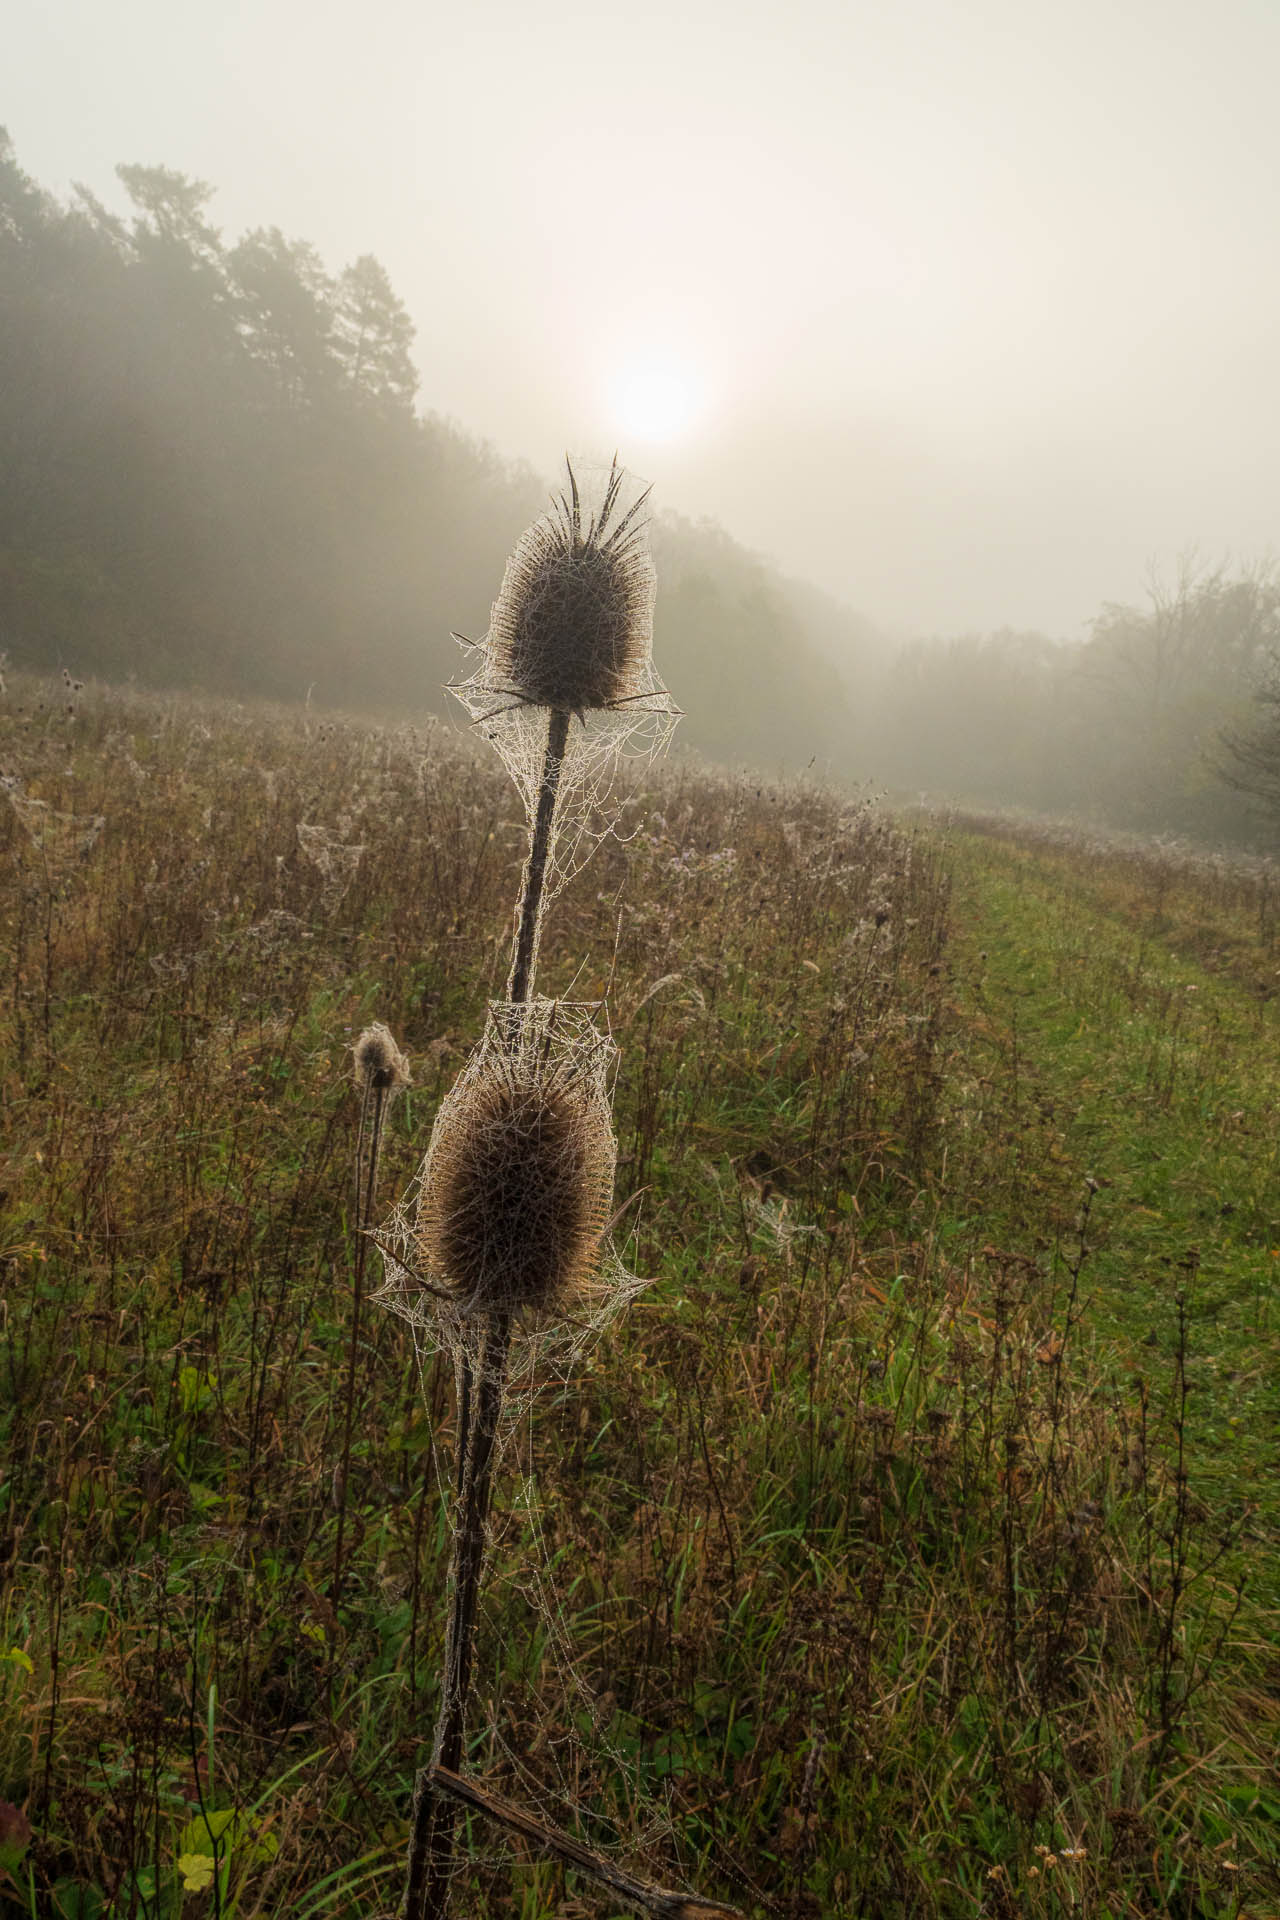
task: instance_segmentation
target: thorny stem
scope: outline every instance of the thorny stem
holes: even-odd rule
[[[468,1439],[466,1469],[453,1556],[451,1609],[446,1634],[441,1703],[436,1725],[431,1765],[456,1771],[461,1764],[480,1580],[484,1557],[496,1438],[504,1395],[510,1332],[510,1315],[496,1313],[490,1320],[480,1364],[473,1422]],[[457,1818],[456,1804],[438,1792],[429,1768],[421,1770],[415,1783],[409,1868],[404,1910],[406,1920],[439,1920],[447,1911]]]
[[[432,1764],[455,1774],[461,1765],[480,1581],[483,1568],[496,1438],[504,1398],[511,1327],[509,1314],[495,1313],[489,1318],[478,1369],[464,1348],[459,1365],[455,1500],[457,1523],[450,1573],[451,1608],[447,1627],[441,1697],[434,1736]],[[507,999],[518,1005],[530,999],[552,830],[571,716],[567,711],[551,710]],[[438,1790],[427,1767],[417,1774],[411,1813],[409,1857],[401,1920],[442,1920],[447,1911],[458,1811],[456,1802]]]
[[[552,710],[549,715],[547,744],[540,784],[515,951],[507,998],[515,1004],[529,1000],[555,808],[571,718],[568,711]]]
[[[455,1770],[461,1757],[462,1707],[469,1687],[475,1616],[496,1433],[504,1393],[510,1334],[510,1315],[498,1312],[491,1318],[481,1363],[481,1375],[469,1448],[458,1542],[458,1580],[446,1644],[446,1691],[450,1698],[451,1722],[437,1731],[435,1760]]]

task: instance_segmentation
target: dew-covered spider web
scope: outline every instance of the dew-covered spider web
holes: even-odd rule
[[[680,714],[652,663],[652,643],[656,583],[648,544],[647,488],[618,466],[573,470],[551,510],[523,533],[510,559],[483,641],[460,640],[475,656],[473,671],[448,687],[508,767],[532,823],[543,779],[549,735],[557,712],[571,715],[561,770],[543,895],[548,901],[585,862],[596,844],[614,830],[621,805],[610,793],[620,756],[649,760],[665,752]]]
[[[410,1324],[420,1369],[442,1352],[459,1367],[465,1358],[476,1368],[484,1362],[485,1318],[474,1298],[454,1291],[432,1261],[429,1249],[442,1159],[459,1155],[459,1130],[484,1124],[487,1108],[477,1095],[496,1079],[519,1086],[534,1078],[568,1090],[579,1100],[590,1152],[608,1173],[594,1180],[587,1217],[579,1226],[588,1248],[567,1288],[524,1303],[516,1301],[502,1430],[508,1434],[525,1415],[523,1401],[538,1388],[570,1377],[585,1353],[646,1283],[625,1272],[608,1233],[615,1151],[609,1102],[618,1049],[595,1024],[596,1006],[538,998],[526,1006],[491,1002],[484,1036],[438,1110],[425,1157],[410,1186],[378,1233],[386,1282],[375,1298]],[[508,1197],[512,1245],[499,1244],[499,1257],[515,1262],[539,1227],[522,1196]],[[570,1173],[578,1176],[581,1145],[571,1137],[563,1149],[576,1157]],[[490,1226],[484,1252],[491,1252],[501,1229]],[[485,1231],[478,1219],[465,1224],[467,1238]],[[534,1111],[525,1124],[545,1125],[544,1115]]]

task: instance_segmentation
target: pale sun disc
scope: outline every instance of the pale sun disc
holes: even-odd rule
[[[636,363],[621,370],[610,383],[611,410],[620,429],[630,437],[653,441],[671,440],[688,430],[699,409],[699,398],[694,381],[686,370],[673,365]]]

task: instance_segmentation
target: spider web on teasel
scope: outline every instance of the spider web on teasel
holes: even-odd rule
[[[615,1148],[609,1099],[618,1049],[595,1024],[596,1006],[539,999],[525,1005],[491,1002],[485,1034],[438,1111],[424,1162],[378,1235],[386,1281],[373,1298],[409,1323],[424,1394],[426,1368],[438,1354],[452,1362],[459,1388],[467,1362],[474,1382],[484,1364],[485,1318],[443,1287],[424,1256],[424,1219],[430,1212],[432,1183],[450,1139],[473,1107],[476,1088],[496,1073],[517,1079],[526,1065],[580,1090],[607,1174],[590,1201],[590,1231],[596,1238],[595,1261],[566,1294],[514,1313],[510,1368],[495,1457],[508,1460],[495,1525],[529,1547],[484,1586],[480,1604],[486,1631],[503,1648],[502,1671],[522,1673],[519,1687],[538,1696],[540,1715],[536,1751],[505,1738],[502,1716],[491,1716],[485,1734],[521,1802],[551,1826],[574,1831],[585,1820],[591,1841],[648,1877],[668,1882],[684,1849],[677,1820],[646,1774],[638,1742],[625,1742],[622,1724],[612,1733],[613,1703],[591,1679],[592,1653],[577,1643],[557,1588],[557,1552],[547,1533],[531,1419],[536,1395],[561,1391],[614,1320],[649,1283],[627,1272],[608,1236]],[[523,1672],[530,1650],[504,1621],[501,1590],[517,1597],[537,1620],[548,1654],[556,1703],[549,1703],[547,1671]],[[472,1824],[473,1849],[457,1869],[490,1869],[511,1859],[510,1843],[489,1823]],[[452,1517],[451,1466],[432,1445],[442,1511]],[[601,1912],[617,1913],[619,1900],[575,1878],[576,1894]],[[512,1474],[511,1455],[518,1451],[525,1463]]]
[[[378,1233],[386,1279],[374,1298],[411,1325],[420,1371],[440,1352],[459,1366],[466,1357],[474,1369],[483,1363],[487,1314],[449,1284],[449,1277],[431,1269],[424,1230],[433,1206],[433,1184],[446,1154],[456,1155],[458,1131],[475,1122],[478,1094],[496,1077],[524,1086],[536,1075],[575,1092],[595,1169],[594,1187],[581,1229],[587,1255],[565,1289],[526,1303],[513,1302],[513,1332],[500,1441],[520,1421],[525,1399],[548,1380],[567,1380],[582,1355],[647,1283],[627,1273],[607,1237],[616,1154],[609,1101],[618,1048],[594,1023],[595,1006],[538,998],[527,1004],[491,1001],[485,1033],[437,1113],[426,1155],[411,1184]],[[522,1212],[518,1230],[538,1227]]]
[[[569,464],[566,488],[520,538],[511,556],[482,642],[459,641],[479,655],[473,673],[448,687],[501,757],[521,795],[530,822],[536,811],[553,709],[572,713],[562,766],[545,885],[549,901],[615,827],[623,802],[610,794],[618,760],[624,756],[649,761],[665,752],[680,713],[653,666],[652,637],[656,582],[648,544],[647,489],[615,464],[578,473]]]

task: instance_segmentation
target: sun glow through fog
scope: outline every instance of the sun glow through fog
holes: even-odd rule
[[[612,422],[630,438],[654,442],[676,440],[687,433],[700,411],[701,399],[695,380],[687,370],[674,364],[636,361],[620,370],[609,383],[608,400]]]

